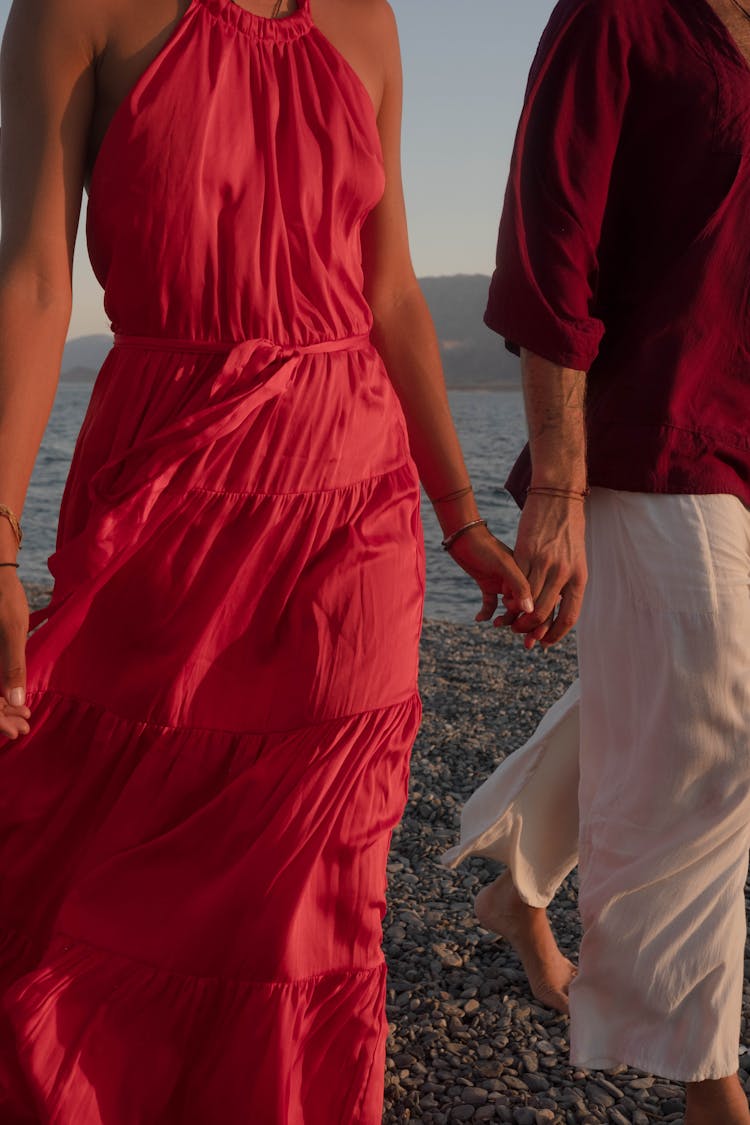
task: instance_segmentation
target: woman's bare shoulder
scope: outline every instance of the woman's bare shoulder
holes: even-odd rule
[[[318,27],[355,69],[370,93],[375,106],[379,109],[387,86],[400,67],[398,40],[395,17],[388,0],[312,0],[312,15]]]

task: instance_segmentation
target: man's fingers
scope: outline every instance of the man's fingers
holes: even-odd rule
[[[565,588],[560,606],[553,624],[540,643],[546,647],[560,641],[575,625],[579,616],[583,600],[583,589],[576,586],[571,585]]]
[[[542,633],[535,637],[536,640],[547,631],[549,619],[551,618],[560,597],[559,580],[556,575],[548,578],[541,586],[540,590],[534,600],[534,612],[523,614],[512,625],[513,630],[520,633],[533,634],[541,629]],[[530,578],[532,589],[534,588],[534,577],[533,574]]]

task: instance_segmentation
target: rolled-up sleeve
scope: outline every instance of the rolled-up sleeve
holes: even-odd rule
[[[587,371],[596,356],[606,327],[597,315],[600,240],[629,92],[629,36],[623,14],[626,5],[620,0],[562,0],[554,11],[534,60],[518,129],[499,233],[496,261],[485,318],[486,325],[503,336],[512,351],[523,347],[561,366]]]

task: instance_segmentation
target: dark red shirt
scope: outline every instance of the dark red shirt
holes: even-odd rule
[[[750,505],[750,66],[708,0],[562,0],[554,11],[533,64],[517,138],[499,234],[497,258],[485,320],[516,350],[520,345],[562,366],[589,371],[587,412],[590,484],[619,489],[671,493],[733,493]],[[508,484],[516,496],[522,491],[528,459],[515,469]]]

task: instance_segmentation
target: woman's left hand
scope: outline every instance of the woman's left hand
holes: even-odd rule
[[[512,551],[492,535],[485,526],[478,526],[461,535],[451,547],[449,552],[454,561],[475,580],[482,593],[482,607],[474,619],[479,622],[490,620],[497,610],[501,597],[506,612],[514,615],[533,612],[533,601],[528,581],[515,562]]]

